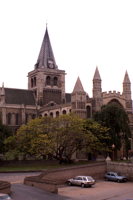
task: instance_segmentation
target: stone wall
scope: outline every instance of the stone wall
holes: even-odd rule
[[[70,167],[66,168],[62,168],[54,170],[47,170],[43,172],[38,176],[30,177],[26,177],[24,181],[24,184],[37,187],[48,191],[57,193],[59,185],[66,183],[66,182],[68,179],[78,175],[87,175],[91,176],[96,179],[100,179],[103,178],[104,174],[106,171],[106,163],[104,162],[98,162],[90,164],[79,166]]]
[[[107,171],[113,171],[123,174],[121,175],[126,175],[127,176],[129,180],[133,181],[133,163],[129,163],[119,162],[113,162],[109,161],[111,162],[107,162]]]
[[[0,193],[4,193],[9,194],[11,193],[11,184],[10,183],[6,181],[1,181],[0,179]]]

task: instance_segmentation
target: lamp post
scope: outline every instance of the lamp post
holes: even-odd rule
[[[114,162],[114,152],[115,146],[116,145],[112,144],[112,152],[113,154],[112,159]]]

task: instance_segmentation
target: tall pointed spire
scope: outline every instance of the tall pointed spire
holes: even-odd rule
[[[1,95],[5,95],[4,83],[2,83],[1,94]]]
[[[123,95],[125,96],[126,100],[131,100],[131,84],[127,71],[125,73],[123,84]]]
[[[97,66],[95,72],[93,79],[94,81],[94,79],[97,80],[101,80],[101,79],[98,68]]]
[[[126,70],[123,83],[130,83],[130,80],[128,75],[127,70]]]
[[[73,93],[78,92],[84,92],[84,91],[80,78],[78,77],[75,85],[73,91]]]
[[[49,37],[48,30],[47,31],[47,26],[46,24],[46,29],[44,37],[42,43],[39,55],[37,61],[37,63],[35,65],[35,69],[38,68],[57,68],[57,67],[54,56],[51,44]]]
[[[99,111],[101,109],[102,103],[102,93],[101,80],[102,82],[99,72],[98,67],[96,67],[95,73],[93,79],[93,93],[94,105],[94,109],[93,107],[94,111]]]

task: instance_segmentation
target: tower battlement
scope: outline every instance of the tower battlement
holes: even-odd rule
[[[105,98],[114,97],[114,96],[118,98],[122,98],[123,96],[120,92],[116,92],[115,90],[113,91],[103,92],[102,94],[103,98]]]

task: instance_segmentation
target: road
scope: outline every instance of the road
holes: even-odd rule
[[[59,189],[59,194],[62,195],[69,197],[75,200],[133,200],[133,182],[120,183],[114,182],[101,181],[97,181],[97,183],[91,188],[84,188],[72,186],[70,187],[68,186],[63,188],[63,187]]]
[[[49,193],[40,189],[34,187],[26,186],[28,185],[23,185],[23,181],[26,176],[32,176],[40,174],[40,172],[31,172],[29,173],[0,173],[0,180],[3,180],[11,182],[12,186],[11,188],[12,192],[12,196],[13,200],[45,200],[43,199],[50,200],[133,200],[133,182],[122,183],[110,182],[103,181],[101,180],[96,182],[96,184],[91,188],[84,188],[72,186],[63,186],[59,189],[59,193],[58,195]]]
[[[12,184],[19,183],[23,183],[25,177],[28,176],[35,176],[40,174],[42,172],[21,172],[19,173],[0,173],[0,180],[7,181],[8,181]]]
[[[35,176],[40,174],[40,172],[28,172],[26,173],[0,173],[0,180],[8,181],[12,184],[11,189],[12,193],[11,196],[13,199],[14,200],[45,200],[43,199],[50,200],[69,200],[71,199],[67,197],[63,197],[59,195],[46,192],[46,191],[33,187],[27,186],[28,185],[23,185],[23,181],[26,176]]]
[[[13,184],[11,190],[12,188],[12,195],[11,195],[13,199],[14,200],[68,200],[72,199],[68,197],[64,197],[56,194],[50,193],[40,189],[34,187],[26,186],[28,185],[17,184]]]

